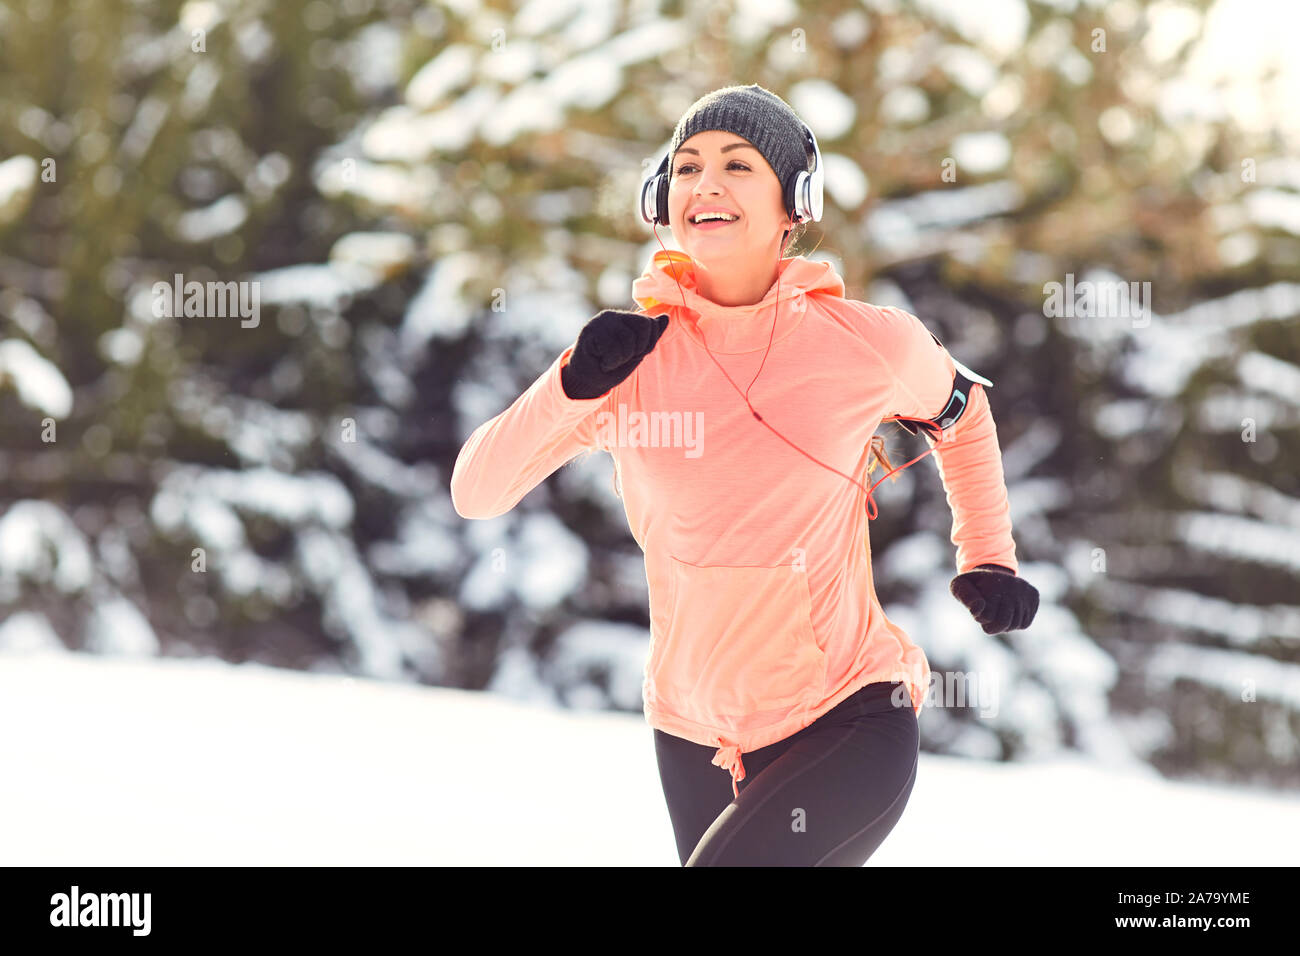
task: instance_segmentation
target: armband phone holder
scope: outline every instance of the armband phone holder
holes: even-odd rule
[[[893,418],[899,425],[915,435],[924,428],[929,436],[937,439],[941,432],[956,423],[966,409],[971,388],[976,383],[989,387],[994,386],[990,380],[972,371],[954,358],[955,371],[953,388],[947,403],[933,419]],[[942,347],[937,337],[931,333],[936,343]]]

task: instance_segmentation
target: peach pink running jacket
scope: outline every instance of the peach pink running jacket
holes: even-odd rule
[[[844,282],[829,263],[797,257],[782,260],[780,282],[757,304],[724,308],[696,293],[693,263],[684,253],[659,251],[632,287],[642,315],[670,314],[669,327],[631,375],[602,397],[575,401],[564,394],[559,373],[574,351],[572,344],[504,411],[475,429],[457,456],[450,487],[454,508],[465,518],[491,518],[507,512],[543,479],[587,449],[610,452],[632,534],[644,552],[651,627],[643,684],[644,713],[650,726],[718,750],[712,762],[731,773],[734,794],[745,773],[741,755],[799,731],[869,682],[902,681],[918,717],[931,679],[926,655],[882,610],[873,583],[864,493],[857,485],[809,460],[753,417],[740,394],[752,382],[748,399],[770,425],[805,452],[866,485],[870,437],[888,416],[928,418],[938,415],[950,396],[956,370],[948,352],[913,314],[844,298]],[[958,573],[992,562],[1019,572],[995,423],[982,385],[974,386],[964,413],[933,448],[950,507]],[[755,381],[770,336],[771,348]]]

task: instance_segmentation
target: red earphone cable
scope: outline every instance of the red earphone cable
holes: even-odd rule
[[[702,330],[699,337],[705,346],[706,351],[722,373],[738,392],[756,419],[783,441],[818,465],[837,474],[853,483],[866,492],[867,499],[864,506],[869,520],[874,519],[878,513],[872,492],[879,484],[895,472],[905,468],[929,454],[942,442],[942,435],[927,451],[887,473],[868,489],[855,479],[820,461],[789,441],[767,422],[754,408],[748,398],[748,392],[756,380],[764,365],[774,337],[776,320],[779,313],[779,290],[781,271],[778,260],[778,274],[772,331],[769,336],[769,341],[759,368],[750,384],[743,393],[712,354]],[[656,239],[660,244],[668,258],[668,263],[682,298],[683,310],[688,311],[674,261],[658,235],[657,222],[652,225]],[[888,416],[881,421],[897,420],[897,416]],[[696,325],[698,331],[698,319]]]

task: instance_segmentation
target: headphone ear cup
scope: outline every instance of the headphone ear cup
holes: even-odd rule
[[[792,210],[797,222],[803,222],[810,218],[810,211],[808,207],[807,192],[807,187],[809,180],[809,174],[805,171],[800,171],[793,180],[791,201],[788,205]]]
[[[816,172],[810,175],[808,186],[808,206],[810,218],[815,221],[820,221],[823,213],[824,192],[823,187],[824,178],[819,164]]]
[[[655,174],[642,182],[640,197],[640,210],[643,220],[650,224],[666,224],[668,219],[667,206],[667,190],[670,166],[668,154],[664,154]]]
[[[639,211],[644,221],[648,223],[653,223],[653,211],[650,204],[650,199],[653,192],[653,188],[656,184],[656,180],[653,176],[650,180],[643,182],[639,198]]]

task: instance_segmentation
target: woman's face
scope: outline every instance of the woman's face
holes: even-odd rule
[[[779,179],[764,157],[750,142],[734,133],[715,130],[699,132],[684,141],[673,156],[668,198],[669,220],[674,238],[682,250],[701,262],[734,262],[754,269],[772,265],[779,254],[779,245],[784,230],[791,228],[785,211]],[[697,212],[715,208],[739,217],[733,222],[696,225],[691,221]]]

